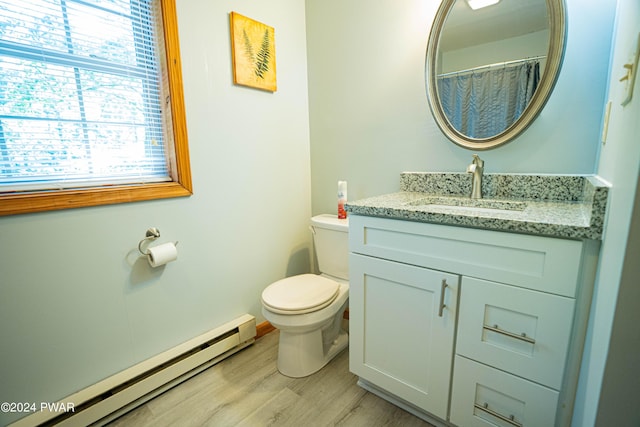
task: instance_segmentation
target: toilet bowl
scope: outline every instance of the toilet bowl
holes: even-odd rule
[[[303,274],[282,279],[268,286],[262,293],[262,311],[264,318],[280,331],[277,367],[282,374],[291,377],[305,377],[319,370],[348,345],[348,333],[342,329],[343,316],[348,304],[348,219],[339,220],[336,215],[320,215],[312,218],[311,223],[319,268],[322,274]]]

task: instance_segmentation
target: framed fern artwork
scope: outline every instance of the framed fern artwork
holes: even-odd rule
[[[275,47],[274,28],[234,12],[230,12],[230,19],[234,84],[252,87],[273,92],[277,90],[276,79]]]

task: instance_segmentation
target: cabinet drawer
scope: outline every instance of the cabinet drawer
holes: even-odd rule
[[[480,362],[493,366],[558,390],[561,388],[566,357],[570,338],[575,301],[569,298],[529,290],[472,278],[464,277],[462,281],[457,342],[457,353]]]
[[[349,235],[350,251],[416,265],[495,281],[566,296],[574,297],[576,289],[582,254],[582,243],[578,241],[432,224],[391,219],[351,215],[350,220]]]
[[[464,427],[496,426],[503,427],[549,427],[554,426],[559,392],[459,356],[455,357],[450,421],[457,426]]]

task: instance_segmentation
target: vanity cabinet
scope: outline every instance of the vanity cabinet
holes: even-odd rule
[[[553,238],[356,215],[350,216],[350,370],[360,377],[360,385],[437,425],[478,426],[565,426],[570,424],[587,319],[598,247],[597,242]]]

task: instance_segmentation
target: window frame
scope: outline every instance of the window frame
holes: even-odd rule
[[[67,189],[51,191],[18,192],[0,194],[0,216],[20,214],[76,208],[189,196],[193,194],[183,89],[176,7],[175,0],[158,0],[161,6],[168,81],[173,133],[173,153],[169,149],[167,156],[173,155],[174,171],[172,171],[173,181],[156,183],[104,186],[81,189]]]

